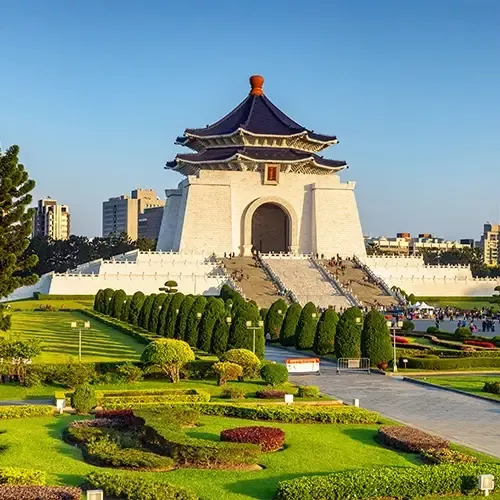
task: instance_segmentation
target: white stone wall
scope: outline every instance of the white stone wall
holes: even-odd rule
[[[158,237],[158,248],[169,251],[171,250],[178,251],[178,248],[174,248],[174,239],[177,232],[177,226],[180,221],[180,208],[182,203],[183,189],[165,190],[167,200]]]
[[[185,209],[181,204],[172,245],[167,234],[175,224],[163,223],[158,246],[159,250],[205,250],[221,255],[225,252],[234,252],[237,256],[243,252],[244,236],[244,216],[250,205],[258,199],[269,198],[283,199],[291,205],[296,215],[297,251],[301,253],[317,252],[332,255],[350,256],[355,253],[361,256],[365,253],[361,227],[354,192],[354,183],[341,183],[338,175],[307,175],[281,172],[279,185],[265,185],[262,181],[262,173],[250,171],[213,171],[201,170],[198,176],[190,176],[179,184]]]

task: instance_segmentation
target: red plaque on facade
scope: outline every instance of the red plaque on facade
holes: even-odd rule
[[[264,177],[264,184],[268,184],[277,185],[279,181],[280,165],[278,164],[266,164],[265,166]]]

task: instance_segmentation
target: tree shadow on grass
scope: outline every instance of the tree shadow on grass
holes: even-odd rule
[[[205,432],[198,432],[194,430],[190,430],[192,431],[186,431],[185,434],[190,437],[193,438],[206,440],[211,441],[215,441],[219,442],[221,437],[217,434]]]
[[[351,439],[358,441],[364,445],[380,447],[377,441],[377,432],[372,429],[361,428],[359,429],[350,428],[348,429],[342,429],[342,432]]]
[[[45,426],[47,429],[49,436],[57,441],[56,445],[58,453],[72,458],[81,462],[84,462],[82,453],[79,447],[65,442],[63,438],[63,433],[72,420],[64,417],[59,417],[55,420],[53,420]]]

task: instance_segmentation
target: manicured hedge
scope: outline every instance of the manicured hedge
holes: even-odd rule
[[[10,406],[0,406],[0,419],[11,419],[22,418],[50,416],[54,416],[54,409],[52,406],[44,405],[15,405]]]
[[[99,405],[106,409],[113,409],[132,408],[137,406],[154,404],[161,405],[167,404],[173,402],[206,402],[210,401],[210,394],[204,391],[196,389],[188,390],[171,390],[117,391],[97,391]]]
[[[458,451],[453,450],[446,448],[441,449],[429,449],[420,453],[426,462],[439,465],[442,464],[454,464],[473,463],[477,463],[478,461],[476,457],[462,453]]]
[[[55,295],[43,294],[39,292],[34,292],[33,297],[36,300],[59,300],[57,301],[64,300],[90,300],[94,299],[94,295]]]
[[[377,437],[379,442],[391,448],[401,451],[417,453],[431,449],[437,450],[449,448],[449,442],[439,437],[428,434],[418,429],[406,426],[383,426],[378,429]]]
[[[285,395],[287,394],[287,392],[282,390],[267,389],[263,389],[256,392],[256,397],[260,399],[279,399],[283,400]]]
[[[188,379],[203,380],[210,378],[215,378],[215,373],[213,369],[213,365],[218,361],[214,360],[211,360],[195,359],[194,361],[190,361],[181,371],[183,377]]]
[[[452,495],[477,491],[477,475],[482,474],[492,474],[496,476],[500,475],[500,465],[489,463],[478,465],[425,465],[417,467],[382,467],[371,469],[361,469],[344,471],[324,476],[308,476],[279,482],[276,496],[277,500],[327,500],[368,499],[376,497],[405,498],[410,498],[434,495]]]
[[[137,500],[198,500],[198,496],[194,493],[182,487],[155,480],[150,478],[130,476],[119,474],[113,474],[105,472],[92,472],[87,477],[88,483],[94,488],[103,489],[106,496],[112,496],[118,498],[127,498]]]
[[[45,472],[26,468],[6,467],[0,467],[0,484],[19,485],[44,485],[46,482],[46,476]]]
[[[370,424],[377,423],[379,417],[378,413],[359,408],[345,406],[311,405],[303,405],[289,406],[273,404],[242,404],[216,403],[173,403],[172,408],[183,406],[197,409],[201,414],[248,419],[251,420],[274,421],[292,423],[312,423],[316,422],[340,424]]]
[[[82,496],[82,490],[76,487],[21,485],[0,485],[0,500],[80,500]]]
[[[250,443],[258,445],[263,452],[272,452],[280,450],[284,446],[285,438],[285,432],[280,429],[275,427],[253,426],[222,430],[220,437],[221,441],[236,443]]]
[[[408,368],[426,370],[451,370],[473,368],[479,367],[486,368],[494,367],[495,368],[500,368],[500,357],[473,357],[451,358],[440,358],[418,357],[409,357],[407,366]]]

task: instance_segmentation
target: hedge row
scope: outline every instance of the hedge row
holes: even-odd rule
[[[54,409],[52,406],[44,405],[15,405],[11,406],[0,406],[0,419],[9,419],[22,418],[52,416],[54,415]]]
[[[500,475],[500,465],[491,463],[478,465],[467,464],[463,465],[425,465],[417,467],[384,467],[369,469],[350,470],[323,476],[309,476],[279,482],[276,496],[277,500],[327,500],[368,499],[376,497],[403,498],[410,498],[434,495],[452,495],[474,491],[477,487],[477,475],[482,474],[492,474],[496,476]]]
[[[379,442],[388,447],[401,451],[413,453],[419,453],[423,451],[444,449],[449,447],[449,442],[439,437],[427,433],[418,429],[406,426],[383,426],[378,429],[377,437]]]
[[[120,409],[131,408],[143,405],[163,405],[175,402],[206,402],[210,401],[210,394],[204,391],[193,389],[184,391],[159,391],[158,395],[151,391],[146,391],[141,396],[140,391],[130,391],[137,395],[128,395],[124,394],[120,396],[114,396],[107,394],[101,394],[97,393],[99,405],[106,409]]]
[[[20,485],[0,485],[0,500],[75,500],[80,500],[82,497],[82,489],[74,487],[52,486]]]
[[[0,470],[0,484],[17,485],[44,485],[46,481],[46,472],[30,469],[11,467],[2,467]]]
[[[94,488],[102,489],[106,496],[110,496],[118,498],[127,498],[137,500],[198,500],[198,496],[189,490],[178,486],[155,480],[150,478],[129,476],[104,472],[92,472],[87,477],[87,482]]]
[[[452,370],[472,368],[500,368],[500,357],[475,357],[453,358],[448,358],[426,357],[422,357],[409,357],[408,360],[407,367],[412,369],[431,370]]]
[[[290,406],[271,404],[260,405],[256,404],[247,404],[211,403],[173,403],[170,407],[175,408],[186,406],[198,410],[201,414],[219,416],[239,418],[252,420],[273,421],[292,423],[309,423],[317,422],[339,424],[370,424],[377,423],[379,419],[378,413],[359,408],[344,406],[328,406],[310,405]]]

